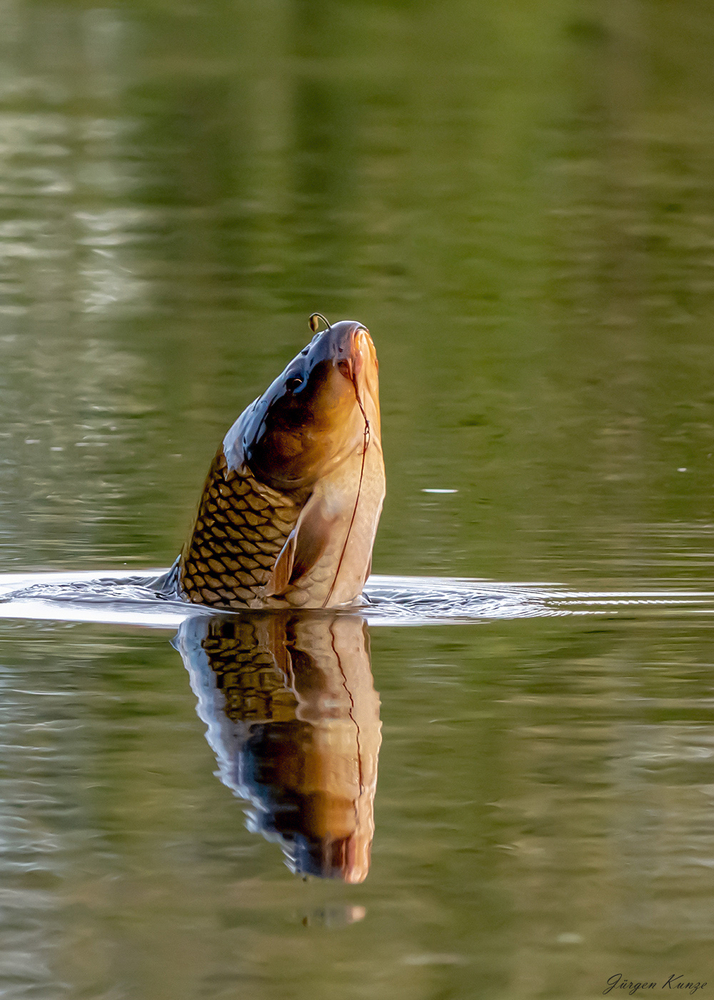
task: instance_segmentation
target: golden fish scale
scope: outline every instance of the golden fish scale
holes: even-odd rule
[[[260,593],[270,576],[277,557],[298,518],[304,496],[291,497],[265,486],[243,471],[229,470],[222,450],[213,461],[203,492],[192,536],[181,558],[180,581],[184,593],[191,602],[233,609],[245,608],[260,597]]]
[[[295,719],[297,700],[292,690],[286,687],[286,677],[277,665],[273,654],[266,649],[256,645],[261,640],[256,632],[251,639],[252,629],[248,623],[241,623],[239,636],[225,637],[213,634],[205,638],[202,644],[212,670],[216,676],[216,685],[223,693],[225,700],[225,715],[233,721],[258,722],[288,722]]]

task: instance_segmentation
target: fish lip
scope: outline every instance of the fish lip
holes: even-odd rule
[[[316,336],[311,346],[310,359],[313,363],[323,360],[330,360],[346,378],[352,381],[363,369],[365,360],[364,353],[368,350],[369,332],[362,322],[351,320],[342,320]]]
[[[366,326],[358,321],[347,320],[336,324],[328,330],[324,331],[323,336],[329,335],[328,355],[339,372],[358,389],[358,378],[363,372],[368,362],[370,348],[374,351],[369,332]]]

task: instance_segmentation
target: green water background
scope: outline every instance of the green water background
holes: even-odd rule
[[[289,0],[105,4],[0,0],[0,571],[167,566],[184,539],[208,463],[227,426],[308,339],[308,313],[361,320],[371,329],[380,357],[388,495],[374,557],[374,572],[556,582],[584,590],[711,587],[714,406],[714,7],[702,0],[505,0],[501,3]],[[91,626],[3,623],[0,636],[3,735],[0,965],[9,998],[351,998],[595,997],[613,973],[662,982],[672,973],[714,984],[714,755],[710,618],[670,608],[657,616],[629,609],[618,615],[372,632],[373,666],[384,721],[372,873],[361,888],[298,882],[282,867],[279,849],[244,830],[240,806],[218,781],[185,674],[165,634]]]

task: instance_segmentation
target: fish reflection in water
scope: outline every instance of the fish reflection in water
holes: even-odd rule
[[[293,872],[360,883],[368,874],[374,829],[373,808],[381,733],[378,696],[373,684],[367,626],[361,617],[327,612],[265,612],[243,616],[203,616],[183,621],[174,642],[189,672],[192,689],[198,699],[197,713],[207,726],[207,738],[218,759],[220,780],[249,803],[248,828],[280,843]]]

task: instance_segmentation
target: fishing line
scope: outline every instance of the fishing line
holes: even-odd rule
[[[370,425],[363,406],[359,393],[356,380],[356,376],[353,371],[352,380],[355,390],[356,400],[365,423],[361,464],[356,498],[352,514],[333,581],[323,605],[325,608],[335,588],[355,519],[360,498],[368,445],[370,441]]]
[[[355,702],[352,694],[349,688],[344,668],[335,644],[334,621],[330,627],[330,638],[331,646],[342,676],[342,685],[350,704],[349,716],[355,728],[355,738],[357,746],[357,754],[359,781],[360,796],[364,793],[365,787],[365,783],[363,779],[362,760],[361,733],[360,727],[354,714],[355,708]],[[359,826],[358,813],[358,798],[354,803],[355,824]]]

